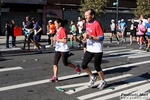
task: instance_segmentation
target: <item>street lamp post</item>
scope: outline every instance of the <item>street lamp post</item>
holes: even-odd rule
[[[116,26],[118,22],[118,0],[116,2]]]
[[[118,23],[118,0],[112,4],[115,6],[116,6],[116,27]],[[117,33],[117,30],[116,31]]]

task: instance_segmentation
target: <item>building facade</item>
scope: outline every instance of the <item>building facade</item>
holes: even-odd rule
[[[4,3],[1,9],[0,23],[1,27],[1,31],[0,35],[4,35],[3,30],[4,30],[5,22],[8,21],[10,22],[12,19],[15,20],[16,24],[17,25],[21,27],[22,26],[22,22],[25,21],[25,16],[30,15],[28,16],[35,17],[36,17],[38,21],[42,24],[43,30],[43,34],[46,34],[46,27],[48,20],[52,19],[53,20],[56,18],[60,18],[68,20],[68,24],[66,27],[69,33],[69,29],[70,21],[73,20],[76,22],[77,22],[77,17],[80,16],[79,8],[81,7],[80,5],[81,1],[85,1],[83,0],[3,0],[3,4]],[[127,19],[135,17],[132,11],[136,8],[136,0],[121,0],[121,2],[119,2],[119,11],[118,18],[127,20]],[[116,6],[113,6],[113,3],[117,1],[115,0],[109,0],[109,2],[107,7],[105,10],[106,14],[101,16],[99,19],[102,24],[104,30],[107,31],[109,30],[110,21],[111,19],[115,19],[116,15]]]

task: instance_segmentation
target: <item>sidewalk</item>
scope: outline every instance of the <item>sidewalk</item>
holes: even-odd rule
[[[17,47],[11,48],[11,37],[10,38],[10,45],[9,43],[10,47],[10,48],[5,48],[5,45],[6,41],[5,43],[6,39],[5,36],[0,36],[0,51],[4,51],[3,52],[7,51],[11,51],[22,50],[21,47],[22,49],[23,44],[22,44],[24,40],[24,36],[17,36],[16,39],[16,43]],[[51,47],[49,46],[47,41],[48,37],[47,35],[43,35],[42,34],[40,43],[46,45],[46,49],[47,48]],[[105,39],[108,39],[109,37],[109,33],[104,33]],[[31,49],[34,49],[33,45],[31,43]],[[68,39],[70,36],[71,35],[68,35]],[[128,35],[130,34],[128,33],[127,33]]]

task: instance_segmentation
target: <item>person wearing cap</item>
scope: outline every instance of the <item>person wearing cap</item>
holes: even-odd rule
[[[121,32],[122,38],[122,42],[125,42],[126,41],[125,36],[125,31],[127,27],[126,21],[125,23],[123,18],[122,20],[121,18],[120,28],[121,26]]]
[[[110,39],[110,44],[112,44],[112,40],[113,34],[115,36],[118,42],[116,43],[119,44],[119,42],[116,31],[115,22],[113,18],[111,21],[110,28],[111,28]]]
[[[33,35],[34,42],[33,42],[36,47],[36,48],[38,52],[36,53],[43,53],[41,52],[45,50],[45,45],[40,45],[42,44],[38,43],[40,38],[40,34],[41,36],[40,32],[42,31],[42,27],[40,25],[38,21],[37,22],[35,17],[33,17],[32,20],[33,24],[34,36]],[[40,47],[42,47],[42,51],[41,48]]]
[[[52,20],[49,20],[48,22],[47,29],[48,41],[48,45],[49,43],[52,47],[53,45],[53,38],[56,32],[56,28],[55,25],[54,25]]]

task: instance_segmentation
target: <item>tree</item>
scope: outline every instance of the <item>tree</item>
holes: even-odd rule
[[[137,18],[141,17],[140,16],[140,15],[144,15],[146,17],[150,16],[150,0],[137,0],[137,4],[136,2],[137,6],[138,7],[134,10],[134,14],[136,17]]]
[[[100,15],[105,13],[104,10],[105,7],[106,9],[108,0],[81,0],[81,8],[79,8],[80,11],[82,16],[84,16],[84,13],[86,9],[94,9],[96,13],[96,17],[99,17]]]

